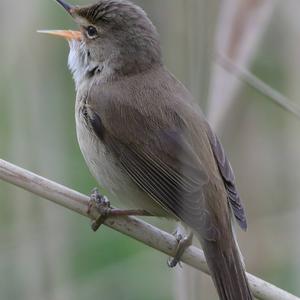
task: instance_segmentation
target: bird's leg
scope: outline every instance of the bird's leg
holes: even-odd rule
[[[90,196],[90,199],[88,207],[88,212],[89,214],[92,208],[96,208],[100,215],[96,220],[92,221],[92,225],[91,226],[93,231],[97,231],[99,227],[103,224],[108,217],[119,216],[153,216],[144,210],[127,210],[115,209],[110,206],[110,203],[108,199],[104,196],[100,194],[97,188],[94,188]]]
[[[186,234],[181,226],[176,229],[177,230],[173,234],[176,238],[178,242],[178,243],[174,257],[169,257],[168,262],[167,260],[168,265],[170,268],[174,268],[179,262],[180,264],[180,260],[184,252],[188,247],[192,245],[193,235],[194,234],[190,231],[186,236]]]

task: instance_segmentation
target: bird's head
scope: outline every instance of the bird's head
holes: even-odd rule
[[[73,18],[79,26],[80,31],[66,31],[62,30],[54,31],[43,31],[43,32],[62,36],[68,39],[70,47],[69,62],[69,66],[73,74],[77,85],[82,80],[98,74],[107,80],[117,77],[133,75],[161,64],[161,53],[158,35],[156,29],[146,14],[141,8],[126,0],[102,0],[95,4],[84,6],[73,6],[61,0],[56,0]]]

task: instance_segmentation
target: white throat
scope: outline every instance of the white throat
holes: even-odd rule
[[[87,56],[85,52],[84,45],[83,43],[75,40],[70,40],[72,41],[69,41],[70,50],[68,60],[68,66],[72,74],[73,74],[73,78],[75,82],[76,90],[77,90],[80,84],[84,79],[87,72],[88,65]]]
[[[101,63],[93,63],[89,60],[85,44],[82,42],[74,40],[69,41],[70,50],[68,60],[68,66],[73,76],[75,84],[76,90],[78,90],[80,85],[85,81],[91,79],[91,76],[96,77],[98,82],[104,82],[111,78],[113,74],[112,70],[109,63],[105,61]],[[95,80],[95,78],[92,79]]]

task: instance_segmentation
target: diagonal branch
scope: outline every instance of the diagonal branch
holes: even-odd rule
[[[82,215],[86,217],[96,219],[100,214],[94,209],[91,210],[90,215],[87,213],[89,197],[71,189],[42,177],[5,161],[0,159],[0,179],[22,188],[28,191],[58,204]],[[163,231],[139,219],[131,217],[113,217],[105,220],[105,225],[143,243],[168,255],[172,256],[176,253],[177,242],[175,238],[170,234]],[[299,298],[261,279],[250,274],[247,274],[253,294],[259,299],[264,300],[300,300]],[[201,250],[191,245],[185,252],[182,257],[183,262],[205,273],[209,274],[204,255]]]
[[[275,2],[270,0],[225,0],[220,2],[220,12],[215,41],[215,53],[221,53],[237,65],[247,68],[252,62],[260,42],[269,23],[275,6]],[[208,109],[208,118],[215,129],[220,129],[223,120],[226,116],[237,99],[236,96],[241,86],[240,82],[230,73],[226,71],[216,63],[212,64]]]
[[[292,101],[288,98],[280,93],[247,70],[242,67],[237,65],[233,61],[226,57],[221,55],[216,55],[216,62],[220,64],[223,68],[234,75],[240,80],[251,87],[255,89],[263,95],[267,97],[286,110],[294,115],[298,118],[300,118],[300,107],[296,103]]]

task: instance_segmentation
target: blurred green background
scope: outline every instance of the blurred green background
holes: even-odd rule
[[[91,232],[88,220],[10,185],[0,182],[0,299],[15,300],[39,299],[52,300],[103,299],[107,300],[162,299],[167,300],[179,297],[176,282],[176,271],[166,267],[166,256],[104,227],[95,234]],[[74,106],[75,94],[73,82],[66,65],[69,46],[62,40],[35,33],[39,29],[53,29],[76,28],[71,19],[54,1],[47,0],[41,1],[36,0],[18,1],[0,0],[0,97],[1,101],[0,120],[0,157],[77,190],[88,194],[96,183],[89,173],[77,145],[74,120]],[[239,189],[246,207],[249,221],[249,229],[247,233],[238,232],[241,247],[249,271],[293,293],[300,295],[300,196],[300,121],[274,104],[256,91],[243,85],[218,131],[235,171]],[[214,43],[221,6],[218,0],[141,0],[135,2],[144,7],[160,31],[165,63],[169,69],[190,88],[204,111],[207,111],[210,79]],[[272,16],[261,41],[255,50],[255,59],[251,68],[254,73],[278,90],[296,101],[300,99],[300,59],[300,3],[295,0],[274,2]],[[217,299],[210,280],[204,275],[200,279],[201,295],[195,299]],[[161,224],[171,230],[172,224]],[[77,4],[88,4],[83,0]]]

